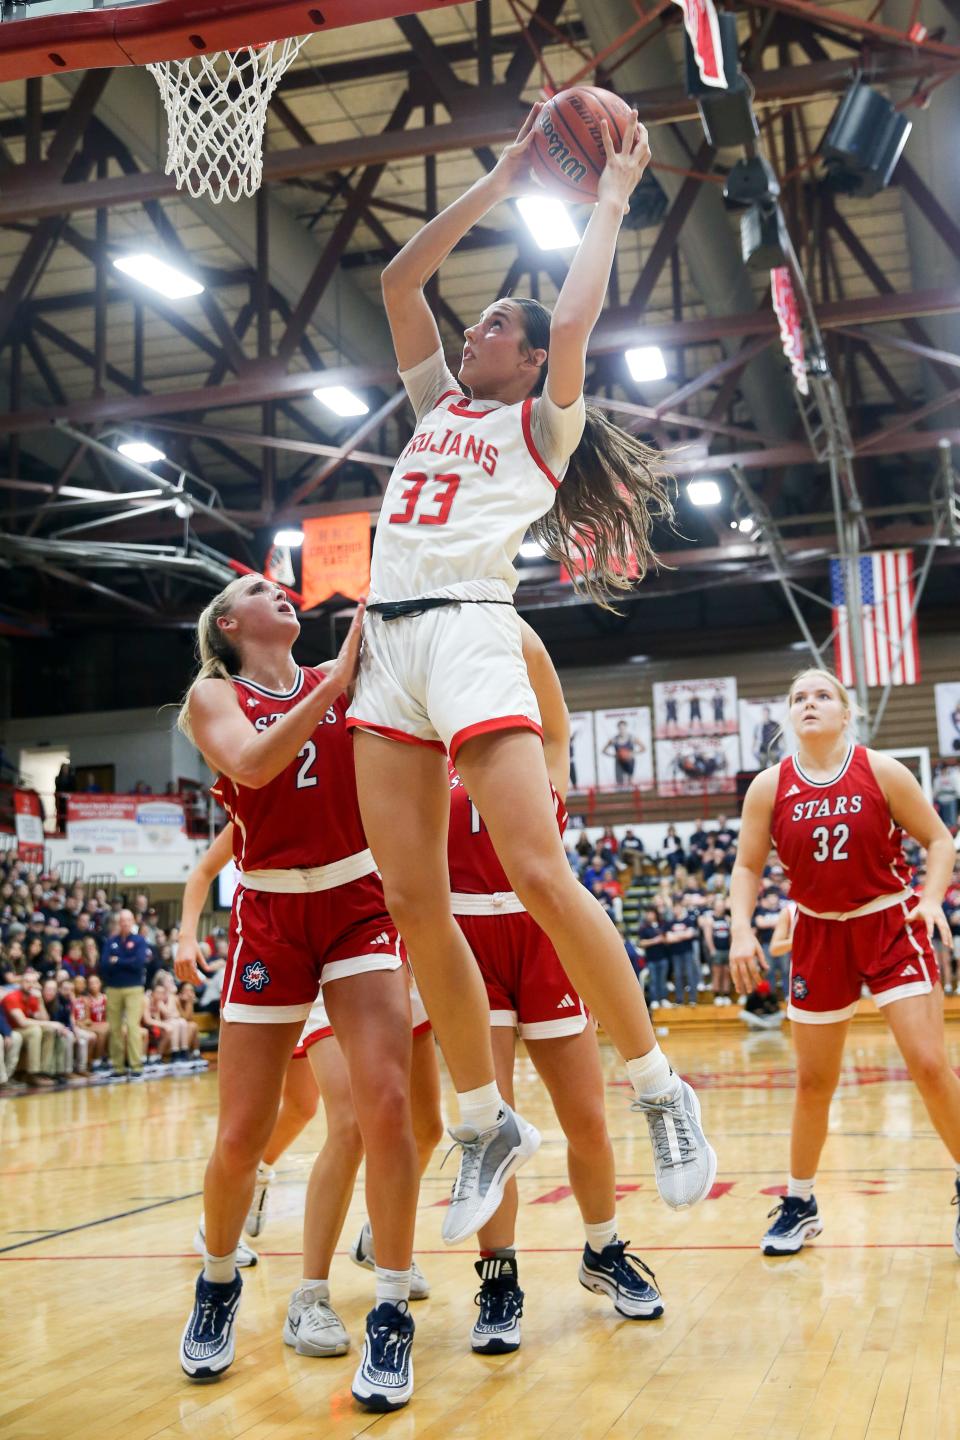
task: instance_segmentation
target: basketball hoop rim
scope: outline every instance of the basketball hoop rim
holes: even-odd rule
[[[107,9],[61,13],[0,23],[0,82],[88,69],[132,66],[183,59],[196,54],[230,51],[430,9],[446,8],[454,0],[271,0],[266,5],[263,0],[148,0],[141,4],[115,6]]]

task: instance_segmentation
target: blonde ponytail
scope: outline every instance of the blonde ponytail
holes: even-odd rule
[[[234,596],[247,577],[240,577],[227,585],[203,610],[197,622],[197,654],[200,665],[183,698],[177,719],[177,726],[187,739],[193,741],[189,710],[192,693],[197,683],[205,678],[219,678],[230,680],[239,670],[240,656],[216,621],[230,613]]]

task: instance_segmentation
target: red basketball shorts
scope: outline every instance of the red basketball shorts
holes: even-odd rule
[[[486,987],[493,1025],[514,1027],[524,1039],[548,1039],[580,1033],[588,1024],[588,1015],[581,999],[569,981],[548,938],[526,912],[500,915],[461,915],[455,916],[477,960]]]
[[[398,968],[402,964],[399,936],[387,911],[379,877],[371,874],[345,884],[312,893],[278,893],[237,886],[231,914],[227,972],[222,993],[221,1014],[225,1020],[255,1023],[280,1023],[307,1020],[321,985],[354,974]]]
[[[788,1015],[792,1020],[817,1024],[832,1023],[850,1018],[856,1009],[864,983],[868,987],[878,1008],[900,999],[929,994],[939,980],[938,968],[924,926],[909,919],[916,902],[905,900],[884,910],[847,920],[824,920],[798,911],[793,938]]]

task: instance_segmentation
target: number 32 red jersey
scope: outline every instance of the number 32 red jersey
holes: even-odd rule
[[[330,706],[299,754],[278,776],[258,790],[240,785],[223,775],[211,787],[234,824],[234,861],[240,870],[312,868],[331,864],[367,849],[357,799],[352,742],[345,724],[347,701],[345,694]],[[263,731],[302,701],[325,677],[325,671],[315,667],[298,668],[297,679],[289,693],[273,692],[238,676],[233,681],[242,711],[255,730]]]
[[[903,832],[891,816],[886,799],[874,775],[865,747],[851,745],[841,769],[831,781],[819,782],[807,778],[794,756],[780,762],[771,836],[789,877],[792,900],[817,913],[853,911],[881,896],[898,893],[909,884],[909,873],[902,854]]]

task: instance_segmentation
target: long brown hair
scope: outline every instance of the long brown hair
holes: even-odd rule
[[[655,520],[673,523],[675,482],[664,455],[614,424],[597,407],[587,406],[584,433],[570,460],[553,507],[531,526],[530,532],[548,556],[566,566],[576,586],[602,608],[614,610],[608,596],[629,592],[656,559],[651,537]],[[529,348],[549,350],[551,312],[536,300],[510,296],[510,303],[518,308]],[[533,391],[539,395],[546,380],[546,362]],[[636,575],[627,574],[632,559],[636,565]]]
[[[229,680],[240,669],[240,655],[216,621],[230,613],[235,595],[248,577],[241,576],[231,582],[209,602],[198,618],[196,647],[199,667],[183,698],[177,719],[177,726],[188,739],[194,741],[189,718],[190,699],[194,688],[200,680],[213,677]]]

